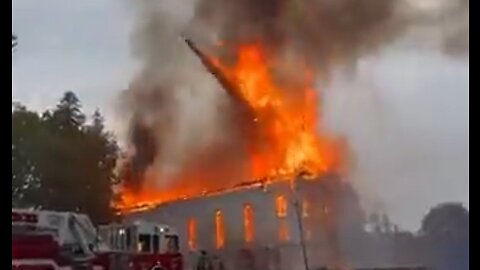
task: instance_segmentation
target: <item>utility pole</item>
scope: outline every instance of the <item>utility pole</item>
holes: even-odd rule
[[[302,213],[302,206],[300,202],[299,197],[297,185],[297,181],[300,179],[296,179],[294,183],[293,184],[293,189],[292,189],[294,197],[294,204],[295,211],[297,218],[297,222],[299,230],[300,238],[300,242],[301,250],[303,258],[305,270],[309,270],[309,265],[304,234],[303,220]]]

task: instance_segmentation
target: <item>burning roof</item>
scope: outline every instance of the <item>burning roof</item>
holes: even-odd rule
[[[346,146],[342,140],[328,133],[322,122],[321,89],[315,89],[315,79],[327,81],[332,70],[339,66],[354,66],[359,58],[398,38],[406,29],[421,22],[427,24],[435,23],[441,12],[453,21],[463,20],[468,1],[451,1],[453,5],[439,6],[437,12],[420,11],[409,1],[357,0],[318,0],[310,1],[248,0],[244,1],[220,0],[172,1],[136,2],[142,12],[134,42],[135,55],[142,61],[142,69],[130,86],[127,108],[131,110],[130,142],[132,149],[130,158],[130,177],[126,177],[120,193],[122,201],[115,205],[122,209],[146,202],[163,202],[197,195],[209,191],[229,188],[247,180],[275,181],[284,178],[293,179],[301,171],[316,175],[331,171],[337,172],[344,170]],[[223,89],[203,107],[197,106],[209,90],[218,90],[219,84]],[[202,50],[189,41],[184,45],[179,33],[201,38]],[[455,33],[466,33],[461,23]]]
[[[156,193],[152,194],[152,198],[148,197],[147,193],[143,193],[144,197],[140,199],[137,194],[134,193],[130,195],[126,189],[123,194],[122,192],[123,199],[126,200],[126,204],[119,204],[118,206],[120,211],[127,212],[135,212],[157,207],[162,205],[179,201],[191,200],[203,197],[208,197],[237,191],[264,187],[266,183],[262,181],[254,181],[250,182],[245,182],[229,188],[208,191],[204,190],[198,193],[192,194],[192,196],[173,196],[164,200],[160,200]],[[129,196],[133,196],[132,200],[138,200],[131,204],[128,204],[130,198]]]
[[[223,152],[211,157],[209,152],[205,153],[208,161],[213,163],[206,165],[201,156],[193,157],[193,164],[184,168],[167,189],[157,190],[144,186],[143,190],[134,190],[126,186],[122,192],[122,203],[116,206],[125,209],[144,203],[163,202],[228,188],[239,184],[224,183],[212,180],[218,173],[225,178],[232,177],[239,169],[228,170],[232,166],[243,169],[241,173],[247,179],[265,179],[254,182],[266,182],[281,179],[295,179],[298,174],[305,173],[315,176],[330,171],[341,171],[343,146],[339,140],[319,132],[318,122],[318,98],[313,86],[312,75],[306,63],[299,62],[297,73],[300,80],[290,81],[275,78],[275,59],[271,59],[261,44],[242,44],[233,48],[237,52],[233,63],[223,62],[218,58],[203,54],[191,41],[187,40],[189,46],[201,60],[207,70],[214,76],[231,98],[232,105],[236,108],[234,112],[236,132],[240,139],[238,147],[240,159],[230,161],[227,167],[222,168],[222,157],[228,157],[229,149],[219,148]],[[279,65],[278,73],[283,68]],[[212,157],[219,160],[211,160]]]

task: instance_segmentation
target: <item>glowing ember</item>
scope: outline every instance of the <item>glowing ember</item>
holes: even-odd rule
[[[249,111],[247,122],[250,126],[246,129],[253,129],[254,136],[245,136],[247,156],[244,161],[245,165],[242,173],[250,179],[261,179],[268,182],[294,179],[299,174],[306,174],[314,177],[329,171],[339,172],[342,162],[342,146],[338,141],[319,132],[319,102],[316,90],[313,87],[312,73],[303,62],[289,59],[288,64],[278,59],[270,59],[260,44],[247,44],[238,47],[236,51],[236,61],[231,65],[217,58],[208,59],[234,87],[226,90],[234,100]],[[228,188],[232,183],[221,183],[210,181],[214,173],[228,171],[228,168],[215,168],[213,173],[204,167],[192,169],[185,165],[184,171],[174,180],[175,184],[159,191],[153,185],[155,178],[145,180],[141,190],[135,191],[124,188],[120,191],[121,201],[114,206],[124,211],[143,205],[147,206],[164,202],[201,195],[215,190]],[[295,74],[291,71],[282,73],[287,65],[294,63]]]

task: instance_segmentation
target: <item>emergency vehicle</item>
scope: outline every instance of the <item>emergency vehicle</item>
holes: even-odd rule
[[[99,227],[99,234],[104,243],[108,246],[108,252],[104,253],[98,252],[98,262],[109,270],[122,270],[126,269],[143,270],[179,270],[183,269],[183,258],[179,250],[179,238],[177,232],[172,228],[166,225],[161,225],[149,222],[141,221],[137,221],[127,224],[112,224]]]
[[[92,249],[95,245],[97,241],[96,231],[88,216],[69,212],[38,211],[21,209],[12,209],[12,269],[46,270],[69,269],[93,269],[93,261],[96,256]]]
[[[139,221],[131,224],[113,224],[100,226],[99,234],[87,215],[70,212],[59,212],[38,210],[12,209],[12,270],[183,270],[183,258],[178,248],[178,235],[171,227]]]

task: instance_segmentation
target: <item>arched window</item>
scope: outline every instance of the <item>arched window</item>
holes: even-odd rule
[[[244,204],[243,211],[244,234],[244,239],[246,243],[250,243],[253,241],[254,237],[254,215],[252,205],[247,203],[248,204]]]
[[[275,201],[276,213],[277,217],[286,217],[287,215],[287,202],[284,196],[282,195],[280,195],[276,197]]]
[[[221,211],[217,209],[215,212],[215,247],[218,249],[223,247],[225,242],[225,232],[223,215]]]
[[[187,232],[188,242],[188,246],[190,250],[195,250],[196,248],[196,237],[197,231],[196,233],[197,227],[197,223],[196,219],[191,217],[191,218],[188,219],[187,224]]]

